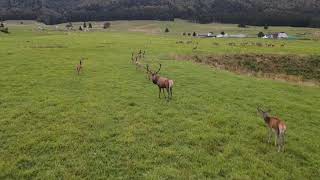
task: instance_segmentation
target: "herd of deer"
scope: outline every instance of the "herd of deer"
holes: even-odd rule
[[[132,63],[136,64],[136,68],[141,68],[146,70],[147,78],[152,81],[152,83],[158,86],[159,90],[159,98],[161,98],[161,93],[162,91],[164,95],[168,102],[172,98],[174,81],[170,79],[163,77],[160,76],[159,73],[161,69],[162,65],[160,63],[159,68],[157,71],[155,71],[150,70],[149,66],[147,63],[145,68],[140,61],[141,59],[145,57],[145,52],[140,50],[137,54],[133,53],[132,54],[132,59],[131,57]],[[272,135],[272,133],[274,133],[275,139],[275,146],[278,146],[278,152],[283,151],[284,151],[285,138],[286,126],[284,122],[278,118],[277,117],[273,117],[269,116],[270,110],[265,111],[258,107],[257,110],[258,112],[262,117],[269,131],[268,136],[268,143],[270,143]],[[84,58],[82,58],[79,63],[79,64],[76,65],[76,69],[78,76],[83,68],[83,62]],[[165,95],[165,89],[166,89],[168,96],[167,98]]]

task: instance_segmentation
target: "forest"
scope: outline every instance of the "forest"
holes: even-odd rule
[[[320,27],[320,1],[314,0],[222,0],[129,0],[53,0],[0,0],[0,20],[37,20],[46,24],[55,24],[73,21],[97,21],[120,20],[174,20],[174,18],[182,18],[197,23],[209,23],[213,22],[230,23],[235,23],[251,25],[293,26],[300,27]]]

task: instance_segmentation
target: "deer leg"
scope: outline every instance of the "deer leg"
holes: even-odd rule
[[[166,99],[165,91],[166,90],[162,89],[163,94]]]
[[[269,127],[268,131],[269,129],[268,134],[268,143],[272,142],[271,141],[272,135],[272,131]]]
[[[283,141],[282,134],[279,134],[278,137],[278,152],[280,152],[283,146]]]
[[[161,88],[159,86],[159,100],[161,97]]]
[[[282,150],[284,153],[285,145],[285,134],[283,132],[282,137]]]
[[[173,92],[172,91],[173,89],[174,88],[170,87],[170,97],[172,100]]]
[[[170,92],[169,88],[166,88],[168,94],[167,101],[169,101],[170,97]]]
[[[275,145],[276,147],[279,143],[280,132],[277,128],[277,130],[274,130],[275,136]]]

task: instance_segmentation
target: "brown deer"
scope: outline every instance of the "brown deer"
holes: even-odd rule
[[[83,61],[82,63],[83,59],[84,58],[80,59],[80,62],[79,63],[76,67],[76,69],[79,76],[81,69],[83,69]]]
[[[147,71],[149,74],[147,75],[151,75],[151,79],[153,83],[159,87],[159,98],[161,98],[161,90],[162,90],[165,97],[166,98],[165,94],[164,89],[166,89],[168,94],[167,100],[168,102],[171,98],[172,100],[173,93],[173,89],[174,81],[164,77],[159,76],[158,74],[160,71],[162,66],[161,63],[159,69],[155,72],[153,72],[149,70],[149,66],[147,64]]]
[[[280,150],[284,151],[285,135],[286,130],[286,126],[285,123],[278,118],[276,117],[270,117],[269,112],[270,114],[270,110],[266,111],[264,111],[260,108],[258,107],[257,109],[259,113],[260,113],[266,124],[269,130],[268,141],[268,143],[270,143],[272,135],[272,131],[274,132],[275,136],[275,146],[279,145],[278,146],[278,152],[282,151]]]
[[[135,61],[135,57],[134,52],[132,52],[131,61],[133,64]]]

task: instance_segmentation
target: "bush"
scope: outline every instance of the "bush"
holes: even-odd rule
[[[191,36],[191,33],[188,33],[188,36]]]
[[[196,32],[193,32],[193,35],[194,37],[198,35],[197,34]]]
[[[0,26],[0,27],[4,27],[4,25],[1,21]]]
[[[91,23],[89,23],[89,28],[93,28]]]
[[[83,31],[83,30],[82,26],[79,26],[79,30],[82,31]]]
[[[165,30],[165,33],[168,33],[169,31],[169,29],[167,27]]]
[[[246,25],[241,23],[242,24],[238,24],[238,27],[241,28],[246,28],[247,26]]]
[[[70,21],[66,26],[66,28],[71,29],[73,28],[73,25]]]
[[[111,25],[111,23],[109,22],[105,22],[103,26],[104,29],[106,29],[110,27]]]
[[[222,30],[221,35],[225,35],[225,32],[223,31]]]
[[[86,28],[87,26],[86,22],[83,23],[83,28]]]
[[[269,29],[268,25],[265,25],[264,28],[265,30]]]
[[[8,28],[6,27],[7,28],[1,27],[0,30],[2,32],[8,34],[9,32]]]
[[[184,33],[181,35],[186,36],[186,32],[182,32]]]
[[[265,36],[266,35],[262,32],[259,32],[258,35],[259,38],[261,38]]]

